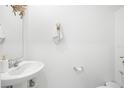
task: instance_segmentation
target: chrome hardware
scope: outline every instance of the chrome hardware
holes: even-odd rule
[[[84,71],[84,67],[82,66],[78,66],[80,67],[73,67],[74,71],[79,72],[80,72]]]
[[[19,63],[24,59],[22,58],[16,58],[14,59],[10,59],[8,60],[9,68],[16,67],[17,67]]]
[[[61,29],[61,25],[62,24],[58,23],[56,25],[56,32],[54,33],[56,33],[54,37],[53,38],[54,43],[57,44],[58,44],[63,40],[64,36],[64,35]]]

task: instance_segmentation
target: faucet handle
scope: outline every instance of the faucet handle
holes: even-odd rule
[[[22,58],[13,58],[15,59],[10,59],[8,60],[9,68],[13,67],[17,67],[19,63],[24,59]]]
[[[14,67],[17,67],[19,63],[20,62],[15,62],[14,65]]]

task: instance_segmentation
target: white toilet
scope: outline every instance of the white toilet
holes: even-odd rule
[[[110,81],[112,82],[106,82],[104,86],[100,86],[96,88],[121,88],[121,86],[119,86],[116,82]]]

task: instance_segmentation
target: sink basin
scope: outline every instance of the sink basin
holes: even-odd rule
[[[7,72],[6,73],[2,73],[1,76],[1,81],[2,85],[7,86],[7,85],[11,85],[19,83],[23,81],[24,83],[24,81],[32,79],[33,77],[37,77],[35,76],[41,72],[39,71],[42,71],[44,67],[44,64],[42,62],[34,61],[23,61],[16,67],[14,67]]]

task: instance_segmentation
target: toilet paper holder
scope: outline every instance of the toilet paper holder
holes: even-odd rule
[[[79,72],[80,72],[84,71],[84,67],[82,66],[74,66],[73,69],[74,71]]]

